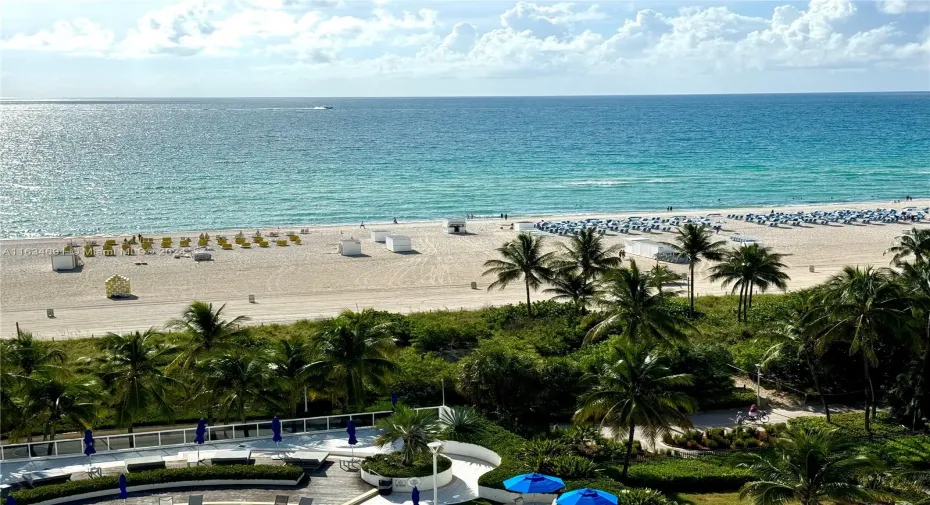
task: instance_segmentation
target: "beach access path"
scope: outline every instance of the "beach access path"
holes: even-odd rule
[[[52,272],[48,250],[62,249],[70,240],[59,238],[3,241],[0,245],[0,337],[14,336],[16,324],[42,338],[74,338],[161,327],[194,299],[227,306],[226,315],[248,315],[251,324],[281,323],[333,316],[346,309],[372,308],[403,313],[421,311],[471,309],[524,301],[525,295],[520,282],[503,290],[486,290],[493,279],[482,276],[484,261],[498,257],[495,249],[518,234],[508,226],[515,221],[537,222],[541,217],[468,220],[468,235],[444,234],[439,221],[413,223],[315,227],[302,237],[302,245],[213,251],[213,261],[196,262],[189,258],[174,259],[173,254],[103,257],[85,258],[82,270],[74,272]],[[785,255],[790,289],[801,289],[822,282],[846,265],[889,265],[885,252],[898,237],[912,228],[911,224],[836,224],[773,228],[725,218],[728,213],[767,212],[773,207],[755,208],[665,212],[613,212],[602,217],[696,215],[721,214],[712,218],[726,221],[718,237],[723,241],[735,234],[751,236]],[[930,199],[904,203],[877,202],[774,208],[778,210],[930,207]],[[369,238],[374,229],[410,236],[414,252],[395,254]],[[116,273],[130,278],[134,300],[110,300],[104,296],[104,281]],[[706,280],[710,263],[698,264],[695,287],[699,294],[722,294],[730,291]],[[336,251],[338,240],[353,237],[361,240],[363,256],[341,257]],[[606,235],[607,244],[623,244],[625,240],[642,234]],[[546,239],[551,250],[569,241],[567,237],[552,236]],[[150,234],[157,238],[197,236],[199,232]],[[651,240],[673,241],[674,233],[649,233]],[[644,257],[627,256],[651,267],[655,261]],[[575,219],[581,216],[546,216],[548,220]],[[687,273],[687,265],[669,265],[676,271]],[[46,309],[54,309],[55,318],[46,318]],[[534,301],[549,296],[535,292]],[[240,230],[224,231],[229,238]],[[280,231],[298,230],[302,227],[286,227]],[[254,295],[257,303],[249,303],[248,296]],[[250,236],[255,230],[241,230]]]

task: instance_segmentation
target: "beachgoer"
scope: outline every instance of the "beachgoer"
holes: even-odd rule
[[[504,217],[505,220],[508,219],[508,213],[507,215],[505,212]]]
[[[361,222],[360,227],[361,228],[365,228],[365,226],[364,222]]]
[[[393,224],[398,224],[397,218],[395,216],[393,219]]]
[[[504,219],[504,215],[502,212],[500,215],[501,220],[502,219]]]
[[[750,408],[749,407],[748,416],[755,421],[757,413],[757,408],[756,404],[752,404]]]

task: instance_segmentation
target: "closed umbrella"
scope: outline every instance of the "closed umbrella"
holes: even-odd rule
[[[391,395],[392,411],[395,411],[398,400],[398,396],[397,393],[392,392]]]
[[[559,478],[532,472],[531,474],[524,474],[513,477],[504,481],[505,489],[515,492],[524,493],[551,493],[556,491],[565,487],[564,481]]]
[[[205,442],[207,430],[207,424],[204,418],[201,418],[198,423],[195,433],[195,437],[194,441],[197,446],[197,463],[199,466],[200,459],[199,457],[200,445],[204,444]]]
[[[352,457],[354,460],[354,447],[358,442],[356,435],[356,428],[354,420],[350,418],[347,426],[348,442],[349,445],[352,446],[351,453],[352,451]]]
[[[274,416],[271,423],[272,437],[273,442],[275,442],[279,451],[280,447],[279,444],[282,440],[281,431],[281,425],[280,421],[277,416]]]
[[[556,505],[618,505],[618,496],[603,491],[587,488],[570,491],[561,495],[556,500]]]
[[[417,487],[415,486],[412,491],[412,496],[411,494],[412,501],[412,505],[419,505],[420,493]]]
[[[15,500],[12,495],[8,495],[6,499],[6,505],[15,505]]]
[[[94,447],[95,442],[91,430],[86,429],[84,433],[83,443],[84,447],[83,453],[88,456],[88,470],[89,472],[92,465],[92,455],[96,453],[95,446]]]
[[[126,478],[124,474],[120,474],[118,480],[119,484],[120,498],[125,500],[128,496],[127,489],[127,482]]]

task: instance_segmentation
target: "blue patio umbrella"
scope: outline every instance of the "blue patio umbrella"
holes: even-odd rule
[[[562,494],[556,500],[556,505],[618,505],[618,497],[604,491],[587,488],[570,491]]]
[[[350,419],[348,422],[347,429],[346,431],[349,436],[348,441],[349,445],[355,445],[359,442],[356,437],[356,428],[354,420]]]
[[[127,483],[126,478],[124,474],[120,474],[118,480],[119,484],[120,498],[125,500],[128,496],[127,487]]]
[[[281,430],[281,425],[280,421],[277,416],[274,416],[271,423],[272,436],[272,440],[277,443],[282,441]]]
[[[522,493],[551,493],[556,491],[565,487],[564,481],[559,478],[532,472],[531,474],[524,474],[513,477],[504,481],[505,488],[510,491]]]
[[[96,444],[91,430],[87,429],[84,433],[83,441],[84,447],[83,453],[89,457],[96,452],[94,444]]]
[[[199,446],[205,443],[206,436],[207,432],[207,424],[204,418],[201,418],[198,423],[195,433],[195,437],[194,441],[197,446],[197,464],[199,465],[200,460],[199,457]]]
[[[6,505],[15,505],[15,500],[12,495],[8,495],[6,498]]]
[[[397,393],[392,392],[391,395],[392,411],[395,411],[398,400],[398,396]]]
[[[420,493],[417,487],[415,486],[412,491],[412,495],[411,496],[413,505],[419,505]]]

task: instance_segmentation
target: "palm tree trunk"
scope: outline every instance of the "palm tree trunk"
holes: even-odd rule
[[[748,290],[748,305],[744,311],[744,320],[748,323],[748,312],[751,308],[752,304],[752,298],[754,283],[750,280]]]
[[[866,432],[870,434],[870,414],[869,410],[870,404],[870,388],[871,384],[868,361],[865,355],[863,354],[864,377],[866,382],[864,393],[865,399],[865,409],[864,423]]]
[[[530,296],[530,285],[528,279],[525,283],[526,293],[526,298],[528,315],[532,317],[532,312]]]
[[[135,440],[133,436],[132,437],[133,431],[133,425],[131,420],[128,425],[127,432],[130,436],[128,438],[129,447],[131,448],[135,448],[134,441]]]
[[[690,273],[689,285],[690,295],[690,304],[689,317],[694,318],[694,299],[695,295],[694,288],[694,261],[690,261],[689,267]]]
[[[828,404],[826,400],[820,387],[818,377],[815,369],[811,361],[809,354],[805,350],[805,357],[812,379],[814,383],[815,389],[820,397],[822,404],[824,408],[827,421],[829,424],[831,421],[831,416]]]
[[[635,431],[635,423],[631,422],[628,439],[628,443],[624,461],[624,464],[622,472],[622,479],[626,479],[630,463]]]
[[[737,316],[738,322],[742,322],[743,307],[744,301],[745,285],[741,285],[739,294],[738,303],[738,307]]]

